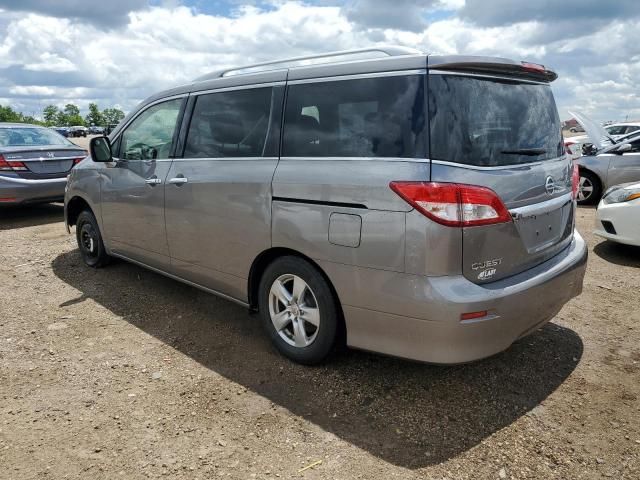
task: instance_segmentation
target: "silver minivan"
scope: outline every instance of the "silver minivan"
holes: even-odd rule
[[[319,363],[339,344],[432,363],[463,363],[496,354],[552,319],[567,301],[581,292],[587,257],[585,242],[574,228],[577,170],[565,154],[559,118],[550,86],[557,74],[540,65],[486,57],[426,55],[391,47],[290,59],[217,72],[146,99],[108,136],[92,139],[91,154],[70,175],[65,201],[66,228],[74,225],[83,262],[92,267],[105,266],[111,257],[121,258],[254,309],[278,350],[289,358],[305,364]]]

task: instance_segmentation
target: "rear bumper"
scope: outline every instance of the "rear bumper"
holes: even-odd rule
[[[0,176],[0,205],[11,205],[34,202],[55,201],[60,201],[64,198],[65,188],[67,181],[66,177],[64,178],[40,180],[29,180],[16,177]]]
[[[383,274],[368,272],[361,278],[346,279],[353,284],[374,293],[365,304],[362,297],[348,297],[355,289],[340,281],[336,286],[343,305],[347,330],[347,343],[354,347],[426,362],[449,364],[468,362],[490,356],[506,349],[516,340],[535,330],[553,318],[567,301],[581,293],[587,258],[587,246],[577,231],[572,243],[555,257],[525,272],[505,279],[480,286],[461,276],[449,277],[425,277],[389,272]],[[460,321],[462,313],[488,311],[485,317],[468,321]],[[323,265],[331,278],[337,273],[333,267]]]

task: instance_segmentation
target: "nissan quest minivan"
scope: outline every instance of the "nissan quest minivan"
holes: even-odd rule
[[[488,57],[424,55],[394,46],[290,59],[225,70],[147,98],[109,136],[92,139],[91,154],[70,173],[65,202],[66,227],[75,226],[80,255],[89,267],[104,267],[112,256],[121,258],[254,309],[279,352],[305,365],[322,362],[337,344],[422,361],[447,364],[473,361],[499,352],[552,319],[567,301],[581,293],[587,258],[585,242],[574,227],[577,172],[564,150],[559,119],[550,84],[558,75],[540,65]]]

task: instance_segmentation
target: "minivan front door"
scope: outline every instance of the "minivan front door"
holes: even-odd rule
[[[103,170],[101,194],[102,217],[105,240],[112,252],[143,263],[149,266],[165,270],[170,266],[164,218],[164,183],[172,162],[171,155],[178,118],[184,99],[180,98],[155,104],[142,112],[122,133],[113,143],[117,151],[113,153],[117,158]]]

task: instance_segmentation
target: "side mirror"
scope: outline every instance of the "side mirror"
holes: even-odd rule
[[[104,163],[113,161],[111,146],[110,142],[108,138],[104,136],[96,137],[91,139],[89,148],[91,157],[94,162],[99,162]]]
[[[623,144],[620,145],[620,146],[616,148],[615,152],[619,154],[620,154],[632,151],[633,148],[631,144],[627,143]]]

